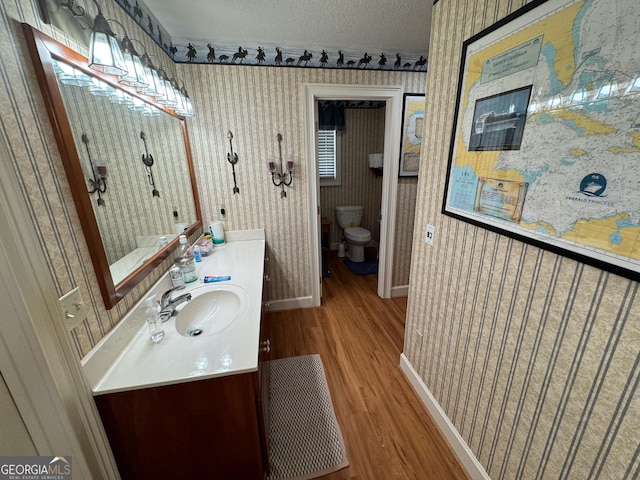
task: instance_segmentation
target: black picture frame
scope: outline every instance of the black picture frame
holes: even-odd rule
[[[403,96],[403,105],[399,173],[399,177],[407,177],[418,176],[422,142],[422,135],[425,110],[425,94],[413,93],[405,93]]]
[[[442,210],[443,214],[640,282],[640,250],[632,246],[640,244],[640,178],[632,179],[620,162],[626,152],[632,154],[637,146],[625,138],[625,131],[640,129],[640,120],[634,122],[619,113],[631,104],[640,110],[640,59],[607,44],[607,35],[591,38],[603,25],[590,29],[567,20],[572,14],[579,22],[602,17],[585,15],[581,8],[607,8],[602,0],[587,5],[575,0],[535,0],[463,43]],[[484,139],[473,135],[475,126],[484,114],[492,121],[511,121],[516,127],[513,132]],[[500,100],[515,94],[519,99],[511,110],[500,107]],[[602,148],[593,142],[597,132],[598,140],[612,143]],[[593,133],[588,129],[594,126],[612,126]],[[624,14],[615,22],[625,22]],[[499,109],[492,118],[488,112]],[[579,28],[582,36],[572,35]],[[566,38],[568,45],[557,42]]]

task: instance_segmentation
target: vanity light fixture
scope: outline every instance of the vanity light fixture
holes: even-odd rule
[[[640,94],[640,75],[637,75],[632,79],[627,88],[625,91],[625,95],[636,94]]]
[[[240,192],[239,188],[237,187],[235,170],[235,166],[238,162],[238,158],[237,154],[233,152],[232,139],[233,141],[233,135],[231,131],[228,131],[227,136],[229,140],[230,148],[231,152],[227,154],[227,158],[228,162],[232,165],[233,179],[234,183],[233,192],[235,194]]]
[[[105,202],[100,195],[105,193],[107,188],[106,179],[107,175],[106,170],[106,166],[94,166],[92,158],[88,147],[89,141],[87,133],[82,133],[81,139],[85,146],[93,177],[88,179],[90,187],[88,193],[92,195],[97,192],[98,196],[97,204],[104,207]]]
[[[133,104],[133,97],[127,93],[121,90],[115,89],[114,88],[114,92],[109,96],[109,101],[114,104],[123,105],[129,105]]]
[[[163,115],[163,111],[150,104],[145,104],[145,108],[143,111],[143,116],[148,117],[162,116]]]
[[[182,80],[176,77],[170,77],[163,66],[156,69],[149,54],[145,51],[141,57],[132,42],[137,42],[144,50],[144,45],[137,40],[130,38],[123,24],[115,19],[106,19],[97,0],[93,0],[98,10],[92,29],[88,63],[90,68],[101,72],[118,76],[121,84],[134,87],[138,93],[156,98],[156,102],[184,117],[194,116],[193,106]],[[113,88],[103,82],[91,84],[91,78],[70,66],[65,71],[64,66],[53,65],[62,83],[80,86],[88,86],[93,95],[110,96],[113,103],[127,104],[130,109],[142,111],[149,116],[153,116],[153,112],[147,112],[141,102],[132,102],[114,94]],[[114,22],[122,28],[124,34],[120,43],[111,27],[110,22]]]
[[[597,93],[594,100],[598,101],[599,100],[607,100],[618,96],[618,84],[614,81],[607,81],[602,84]]]
[[[282,159],[282,148],[281,150],[282,135],[278,132],[277,137],[279,153],[281,172],[277,172],[275,164],[272,160],[268,162],[268,168],[271,175],[272,183],[277,187],[282,187],[281,194],[281,198],[286,198],[287,195],[284,187],[291,185],[293,179],[294,161],[286,161],[286,172],[285,170],[285,166]],[[276,175],[278,179],[276,182]]]
[[[118,41],[107,20],[103,15],[100,6],[96,0],[93,0],[98,8],[98,13],[94,19],[90,42],[89,67],[95,70],[114,75],[122,76],[127,74],[127,67]]]
[[[64,62],[59,62],[53,59],[52,63],[57,77],[61,83],[74,86],[87,86],[91,85],[92,81],[90,77],[81,71]]]
[[[95,96],[104,96],[109,97],[114,94],[115,90],[113,87],[97,77],[92,77],[92,83],[88,88],[90,93]]]
[[[146,102],[137,97],[132,96],[131,98],[133,102],[126,107],[131,111],[142,112],[146,111],[146,106],[147,106]]]
[[[152,96],[156,96],[159,88],[160,88],[160,78],[156,69],[150,57],[150,55],[145,52],[141,57],[141,61],[146,79],[146,87],[137,89],[140,92]]]
[[[176,98],[176,104],[174,108],[174,111],[179,114],[185,111],[184,98],[180,90],[180,87],[176,78],[174,77],[170,82]]]
[[[145,166],[149,183],[152,187],[152,197],[160,197],[159,191],[156,188],[152,170],[152,167],[154,163],[154,160],[151,154],[149,154],[146,141],[146,134],[142,130],[139,135],[144,144],[145,152],[142,156],[142,161]]]
[[[185,98],[185,104],[186,112],[182,115],[186,116],[191,117],[195,115],[193,106],[191,101],[185,88],[183,86],[183,94]]]
[[[162,65],[158,70],[158,74],[160,78],[160,88],[158,91],[156,96],[157,102],[167,107],[172,109],[178,104],[175,92],[167,74]]]
[[[176,113],[183,116],[188,117],[194,116],[193,106],[187,92],[182,79],[174,78],[176,89],[175,87],[176,95],[178,98],[178,105],[175,110]],[[182,82],[182,86],[179,86],[178,81]]]
[[[125,29],[125,34],[121,42],[123,55],[127,69],[127,73],[120,78],[120,83],[134,87],[139,91],[144,90],[147,86],[148,81],[140,58],[132,42],[129,38]]]

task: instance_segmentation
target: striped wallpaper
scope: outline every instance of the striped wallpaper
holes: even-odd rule
[[[345,110],[345,130],[341,132],[341,186],[320,186],[320,202],[322,216],[328,217],[332,222],[330,243],[340,243],[340,232],[335,213],[335,207],[339,205],[363,205],[362,227],[371,232],[373,241],[379,242],[380,234],[380,220],[382,189],[382,176],[374,173],[368,166],[368,154],[382,152],[384,144],[384,122],[385,108],[371,109],[356,109],[350,108]]]
[[[640,412],[640,300],[638,283],[442,215],[441,210],[462,42],[528,2],[517,0],[445,0],[434,5],[426,102],[431,113],[425,119],[425,131],[418,188],[404,353],[491,478],[498,479],[596,478],[617,479],[637,478],[640,474],[640,445],[638,431]],[[422,237],[428,223],[435,225],[435,245],[427,247]]]
[[[124,105],[111,104],[106,97],[91,95],[85,87],[61,85],[67,113],[73,129],[74,138],[85,176],[89,178],[91,174],[91,167],[85,145],[81,141],[82,133],[86,134],[89,140],[88,146],[94,166],[103,165],[107,167],[107,191],[101,196],[105,203],[102,207],[97,204],[97,192],[92,195],[92,203],[109,263],[113,263],[137,248],[136,236],[174,235],[176,231],[172,214],[174,204],[182,221],[195,222],[195,211],[180,121],[167,114],[151,117],[144,116],[141,112],[131,111]],[[153,196],[147,170],[142,162],[142,155],[147,152],[140,136],[141,131],[145,133],[148,152],[155,160],[151,169],[158,196]]]
[[[219,206],[224,204],[227,210],[226,229],[265,228],[270,256],[270,297],[275,300],[305,297],[311,295],[309,256],[307,240],[308,223],[306,201],[307,170],[305,166],[304,143],[303,84],[308,83],[387,85],[400,85],[408,92],[423,92],[427,74],[383,71],[303,69],[279,67],[245,67],[178,64],[178,69],[185,82],[197,113],[188,123],[195,162],[204,220],[217,219]],[[282,155],[284,160],[293,160],[296,165],[292,186],[286,188],[288,197],[281,198],[280,189],[273,186],[266,166],[269,159],[280,160],[276,135],[282,133]],[[416,188],[409,182],[400,182],[398,210],[411,209],[405,216],[398,216],[407,223],[397,222],[398,236],[411,237]],[[411,243],[395,248],[394,261],[402,271],[398,274],[394,265],[394,279],[399,279],[397,285],[407,285],[410,265],[404,260],[410,256]],[[241,194],[234,195],[231,167],[225,159],[230,146],[225,134],[230,130],[234,133],[233,148],[240,158],[235,170]],[[367,187],[354,184],[355,193]],[[367,221],[376,220],[373,213]],[[357,155],[372,153],[366,150]]]
[[[271,298],[275,300],[310,296],[306,206],[306,169],[304,163],[304,123],[302,91],[304,83],[401,85],[406,92],[423,93],[427,72],[405,72],[366,70],[309,69],[177,64],[196,109],[196,116],[187,121],[205,224],[217,217],[220,204],[227,208],[226,229],[265,228],[270,250]],[[0,67],[0,137],[7,147],[10,161],[18,174],[35,235],[40,239],[59,297],[78,285],[88,310],[88,319],[71,332],[79,357],[84,356],[126,313],[169,268],[170,258],[111,310],[105,309],[56,145],[19,23],[26,22],[70,46],[86,54],[85,48],[39,20],[37,13],[37,0],[4,0],[0,5],[0,46],[4,55]],[[279,131],[283,136],[283,156],[296,162],[295,178],[286,199],[281,199],[267,172],[266,161],[278,154],[276,136]],[[100,1],[105,16],[122,22],[131,37],[143,42],[147,50],[172,70],[170,60],[113,1]],[[400,179],[397,238],[411,238],[416,186]],[[411,244],[399,242],[395,252],[394,285],[407,285]],[[229,129],[234,133],[234,151],[238,153],[237,177],[241,194],[233,195],[231,169],[225,158],[230,146],[225,135]],[[88,10],[96,14],[89,1]]]
[[[42,22],[37,15],[37,1],[7,0],[0,3],[0,44],[4,58],[0,65],[0,137],[7,147],[9,158],[2,160],[12,163],[21,181],[20,188],[24,195],[35,236],[41,240],[49,271],[59,297],[78,286],[88,311],[88,318],[70,333],[80,358],[87,353],[125,314],[160,277],[169,266],[169,260],[126,296],[117,306],[110,310],[105,309],[100,291],[57,147],[19,22],[26,22],[73,48],[86,54],[86,48]],[[100,2],[106,18],[114,18],[125,26],[130,36],[144,42],[148,52],[165,62],[170,60],[153,42],[146,40],[143,34],[138,35],[135,23],[116,5],[109,2]]]

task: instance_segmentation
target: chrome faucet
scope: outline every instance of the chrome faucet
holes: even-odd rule
[[[175,310],[177,306],[183,303],[190,301],[192,297],[191,293],[188,293],[172,298],[172,293],[178,290],[184,289],[184,286],[179,286],[166,291],[162,296],[160,302],[159,302],[161,310],[159,314],[160,317],[163,322],[167,321],[171,316],[175,315],[176,311]]]

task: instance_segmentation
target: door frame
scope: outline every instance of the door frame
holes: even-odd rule
[[[309,224],[309,233],[310,283],[312,291],[312,306],[319,306],[321,301],[321,264],[320,233],[320,193],[316,154],[316,100],[373,100],[386,102],[384,144],[384,159],[379,255],[378,287],[377,294],[383,298],[391,298],[391,291],[398,179],[401,119],[402,111],[403,87],[392,85],[370,85],[320,84],[304,83],[304,110],[307,180],[307,205]]]
[[[42,245],[45,240],[36,237],[32,218],[19,188],[19,183],[5,144],[0,142],[0,222],[5,228],[0,229],[0,298],[4,314],[0,317],[0,370],[39,455],[71,455],[73,459],[73,473],[77,478],[116,479],[120,477],[88,385],[84,378],[80,361],[73,349],[62,308],[58,300],[53,278],[48,269]]]

